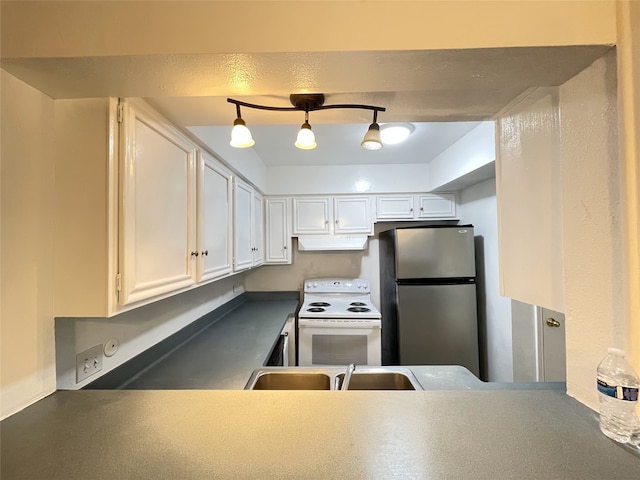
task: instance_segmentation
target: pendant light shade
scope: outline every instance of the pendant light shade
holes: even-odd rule
[[[315,136],[308,121],[308,112],[305,112],[305,122],[301,126],[301,128],[298,133],[296,141],[294,144],[297,148],[305,150],[310,150],[316,148],[317,144],[315,140]]]
[[[240,108],[237,104],[237,117],[233,125],[234,125],[231,133],[231,137],[230,146],[237,148],[247,148],[253,146],[255,142],[252,137],[250,130],[247,128],[245,123],[240,114]]]
[[[378,124],[374,121],[369,127],[368,131],[367,131],[361,144],[362,147],[368,150],[380,150],[383,146],[380,135],[380,128]]]

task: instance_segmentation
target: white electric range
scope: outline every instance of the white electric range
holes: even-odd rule
[[[299,366],[328,365],[347,365],[353,363],[360,365],[381,365],[381,314],[373,304],[370,297],[371,290],[369,281],[365,279],[329,278],[305,279],[303,302],[298,314],[298,339],[299,345],[298,362]]]

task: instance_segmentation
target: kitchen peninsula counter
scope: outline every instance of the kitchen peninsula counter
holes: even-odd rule
[[[276,479],[510,479],[638,479],[640,457],[606,438],[598,430],[596,414],[559,390],[438,390],[411,392],[316,391],[108,390],[59,391],[1,422],[1,475],[2,480],[151,479],[271,478]]]

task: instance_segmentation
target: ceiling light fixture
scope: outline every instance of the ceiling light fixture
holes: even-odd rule
[[[386,111],[384,107],[356,104],[346,104],[324,105],[324,94],[290,94],[290,101],[293,107],[277,107],[252,104],[229,98],[227,101],[236,105],[237,115],[232,132],[231,145],[238,148],[244,148],[255,145],[250,133],[240,115],[240,106],[250,108],[274,111],[305,111],[305,121],[302,125],[295,143],[296,147],[303,149],[312,149],[316,147],[315,137],[308,121],[308,112],[312,111],[330,109],[365,109],[374,111],[373,122],[369,127],[361,144],[363,148],[374,150],[382,148],[379,125],[377,123],[377,113]],[[240,130],[235,134],[237,128]]]
[[[384,144],[397,144],[405,141],[414,130],[414,126],[409,123],[391,123],[382,125],[380,131],[381,138]]]
[[[250,130],[246,126],[245,122],[241,117],[240,106],[236,104],[237,113],[237,117],[233,125],[234,125],[231,134],[231,138],[230,145],[236,148],[247,148],[253,146],[255,142],[252,137]]]
[[[316,148],[317,144],[315,140],[315,136],[308,121],[308,111],[305,111],[305,122],[301,126],[301,128],[298,133],[296,141],[294,144],[298,149],[308,150]]]
[[[383,145],[381,140],[380,133],[380,128],[377,122],[377,111],[374,111],[373,121],[369,127],[361,144],[362,147],[368,150],[377,150],[381,149]]]

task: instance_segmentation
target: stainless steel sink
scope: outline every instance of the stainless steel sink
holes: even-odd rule
[[[420,390],[423,388],[416,388],[417,382],[412,382],[412,379],[406,373],[398,372],[381,372],[377,371],[373,372],[359,372],[357,371],[352,374],[347,390]],[[337,377],[342,385],[345,374],[341,374]]]
[[[248,390],[341,390],[347,366],[340,367],[265,367],[254,371],[244,388]],[[400,367],[357,366],[348,385],[348,390],[424,390],[409,368]]]
[[[331,390],[330,378],[327,374],[308,372],[303,373],[288,371],[278,372],[262,372],[257,375],[250,389],[257,390]]]

